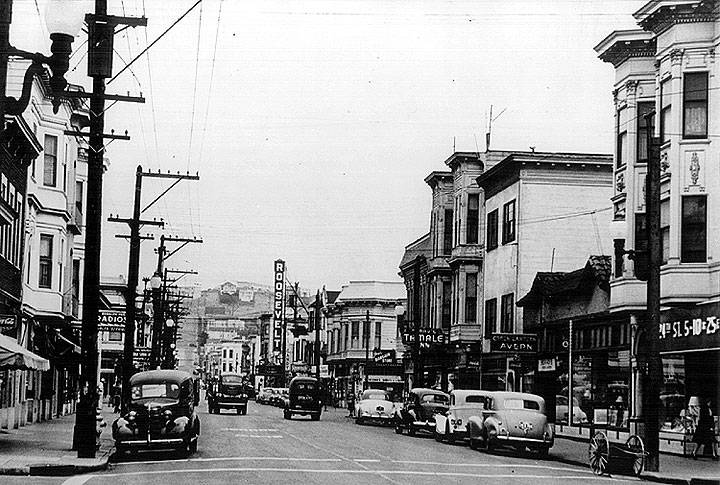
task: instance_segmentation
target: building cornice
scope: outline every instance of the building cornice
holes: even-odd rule
[[[602,61],[611,63],[616,68],[626,61],[631,58],[654,58],[656,54],[656,41],[653,34],[644,30],[638,29],[631,30],[619,30],[613,32],[595,46],[594,50],[598,53],[598,56]]]
[[[703,22],[712,22],[718,19],[718,12],[715,0],[652,0],[646,4],[640,9],[633,14],[638,23],[644,30],[653,32],[659,34],[676,24],[694,23]]]

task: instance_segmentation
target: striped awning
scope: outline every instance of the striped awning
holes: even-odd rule
[[[49,361],[20,346],[14,339],[4,335],[0,335],[0,369],[6,369],[39,370],[44,371],[49,369]]]

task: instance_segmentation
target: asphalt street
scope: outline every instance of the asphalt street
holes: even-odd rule
[[[542,484],[571,483],[638,482],[634,479],[598,477],[585,468],[563,464],[550,459],[542,460],[531,454],[519,456],[514,452],[497,451],[491,454],[471,450],[466,445],[437,443],[432,437],[412,437],[396,434],[392,428],[368,425],[358,426],[340,410],[329,410],[318,423],[301,417],[288,421],[284,420],[280,409],[251,402],[245,417],[226,410],[221,415],[208,415],[204,403],[200,409],[202,428],[198,453],[189,458],[170,452],[141,452],[134,455],[113,456],[111,467],[105,472],[66,478],[18,477],[17,483],[81,485],[103,485],[148,483],[165,485],[242,483],[253,484],[297,483],[308,484],[411,484],[464,483]],[[13,478],[2,483],[14,484]]]

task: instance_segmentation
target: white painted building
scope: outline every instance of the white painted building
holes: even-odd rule
[[[720,82],[720,66],[716,58],[720,36],[720,4],[716,1],[652,0],[634,14],[640,29],[614,31],[595,47],[600,59],[611,64],[615,71],[613,94],[615,106],[614,213],[612,237],[627,250],[646,249],[644,188],[647,169],[647,131],[659,137],[661,176],[661,238],[662,242],[660,347],[665,381],[661,393],[661,423],[663,433],[684,432],[678,424],[680,412],[693,396],[709,398],[717,416],[720,396],[720,328],[716,323],[720,314],[720,203],[720,149],[716,137],[720,130],[720,105],[716,99]],[[646,284],[643,280],[644,264],[619,255],[615,258],[611,290],[610,310],[625,317],[628,327],[636,330],[646,317]],[[633,365],[634,377],[632,381],[635,406],[641,393],[637,366]],[[656,114],[648,124],[643,115],[652,109]]]

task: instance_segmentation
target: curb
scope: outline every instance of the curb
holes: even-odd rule
[[[701,481],[704,479],[685,479],[663,476],[648,472],[641,474],[640,479],[657,483],[661,483],[675,485],[720,485],[720,480]],[[589,467],[588,463],[576,459],[566,458],[551,454],[549,459],[565,464],[587,468]],[[616,478],[626,476],[619,474],[607,474],[608,477]]]

